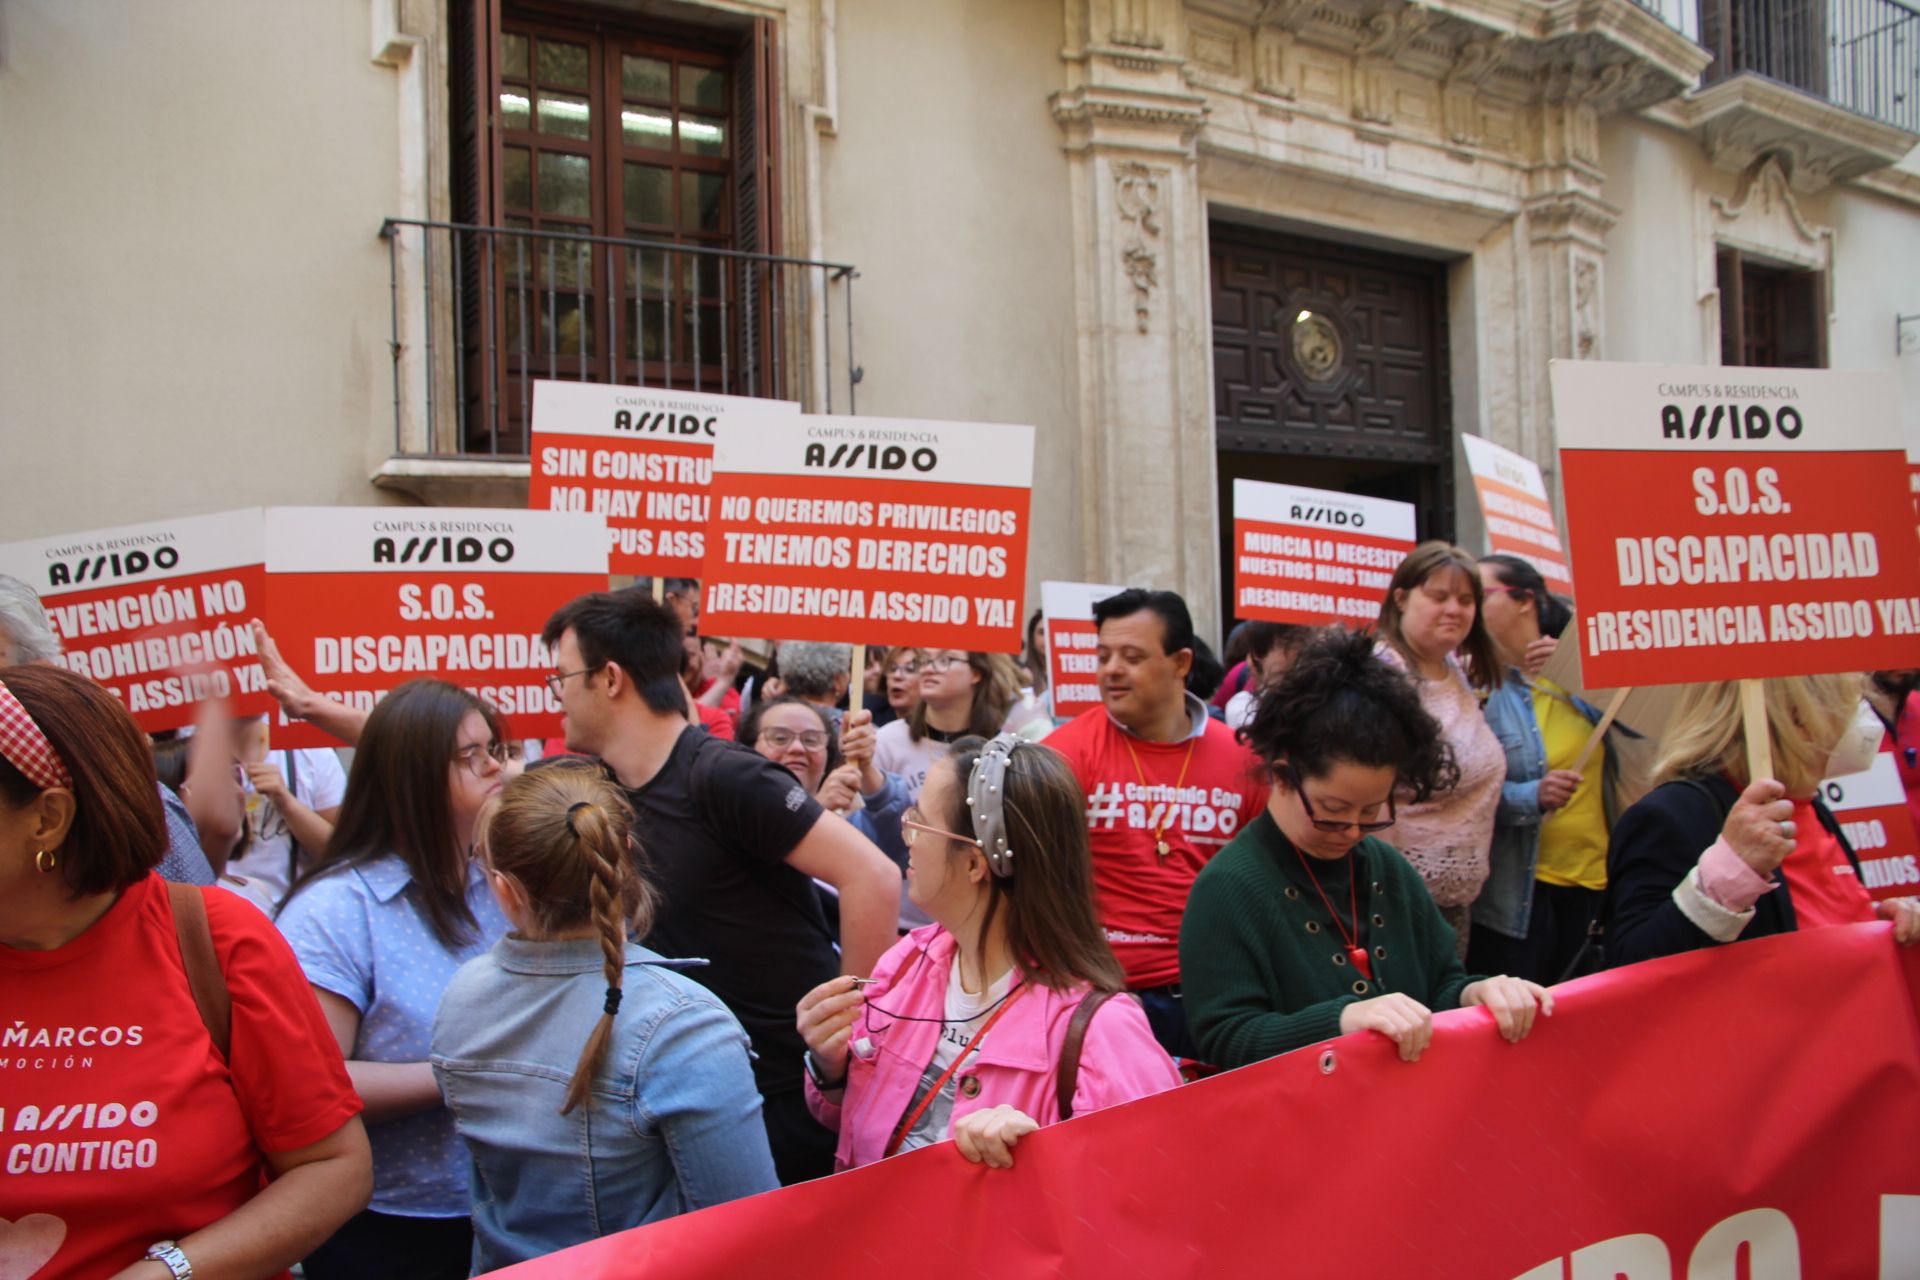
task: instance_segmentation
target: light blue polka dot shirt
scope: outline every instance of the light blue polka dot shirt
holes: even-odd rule
[[[470,870],[466,901],[480,927],[469,942],[451,950],[440,943],[418,902],[408,869],[396,854],[318,878],[288,901],[277,922],[313,986],[340,996],[361,1010],[361,1022],[352,1059],[381,1062],[427,1062],[435,1016],[445,989],[464,961],[487,952],[511,927],[491,893],[477,861]],[[467,1217],[471,1211],[467,1153],[457,1137],[452,1114],[443,1107],[369,1126],[374,1176],[373,1211],[408,1217]]]

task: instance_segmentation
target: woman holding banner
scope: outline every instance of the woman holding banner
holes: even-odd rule
[[[361,1105],[297,963],[262,911],[225,892],[167,883],[154,873],[168,842],[147,741],[123,706],[101,686],[63,670],[37,666],[0,668],[0,982],[9,1032],[0,1103],[9,1133],[9,1175],[0,1178],[0,1276],[266,1276],[281,1273],[365,1204],[372,1175]]]
[[[1008,1168],[1018,1139],[1046,1124],[1175,1087],[1180,1077],[1135,1001],[1121,993],[1124,978],[1094,915],[1084,795],[1060,754],[1007,732],[987,743],[964,739],[933,769],[904,825],[910,838],[909,893],[936,922],[911,933],[881,959],[868,986],[843,976],[819,985],[799,1002],[796,1023],[807,1043],[807,1098],[816,1118],[840,1134],[835,1167],[844,1170],[951,1137],[966,1160]]]
[[[1587,760],[1580,760],[1602,712],[1535,672],[1550,649],[1541,640],[1557,640],[1572,618],[1568,606],[1550,592],[1536,567],[1516,556],[1499,554],[1480,559],[1486,626],[1506,667],[1504,681],[1486,700],[1485,716],[1506,754],[1506,773],[1497,810],[1486,885],[1472,906],[1472,931],[1468,965],[1550,984],[1562,979],[1580,952],[1598,913],[1605,886],[1608,831],[1615,816],[1611,781],[1615,766],[1602,741]]]
[[[1869,766],[1881,740],[1880,723],[1861,714],[1861,680],[1856,674],[1780,677],[1762,681],[1775,778],[1750,779],[1739,680],[1686,686],[1675,707],[1654,773],[1662,782],[1623,815],[1614,830],[1610,854],[1605,944],[1607,963],[1615,966],[1717,944],[1825,925],[1890,919],[1901,943],[1920,941],[1920,912],[1911,898],[1875,903],[1861,883],[1857,859],[1817,792],[1823,779],[1859,772]]]
[[[622,792],[587,762],[563,762],[515,779],[483,818],[478,842],[489,884],[515,931],[460,969],[448,987],[432,1031],[433,1068],[474,1164],[474,1272],[489,1271],[605,1235],[777,1187],[743,1027],[716,997],[657,954],[628,939],[649,928],[656,898],[633,857],[632,812]]]
[[[1259,755],[1273,779],[1268,806],[1199,874],[1181,928],[1180,963],[1188,1022],[1204,1061],[1230,1069],[1344,1034],[1371,1029],[1393,1040],[1403,1061],[1416,1061],[1431,1040],[1433,1011],[1484,1004],[1507,1041],[1525,1038],[1539,1012],[1552,1013],[1553,997],[1536,984],[1512,977],[1472,978],[1461,965],[1453,932],[1406,857],[1375,833],[1395,826],[1397,798],[1421,803],[1456,780],[1453,751],[1407,678],[1377,657],[1370,637],[1329,629],[1308,642],[1280,682],[1264,693],[1241,739]]]
[[[468,1163],[428,1060],[432,1023],[447,985],[460,965],[490,948],[510,927],[471,852],[479,813],[500,790],[507,752],[502,724],[493,708],[464,689],[441,680],[419,679],[398,686],[372,709],[361,733],[335,833],[320,864],[295,883],[277,918],[323,1009],[373,1128],[374,1188],[371,1204],[305,1261],[308,1280],[461,1277],[469,1273],[472,1247]]]
[[[1486,880],[1497,806],[1506,772],[1505,754],[1481,711],[1480,700],[1502,686],[1504,669],[1484,622],[1481,578],[1477,564],[1462,548],[1435,541],[1416,546],[1396,569],[1378,617],[1379,656],[1414,677],[1423,707],[1437,721],[1457,769],[1454,781],[1399,809],[1396,841],[1419,873],[1455,934],[1462,959],[1467,952],[1470,908]]]

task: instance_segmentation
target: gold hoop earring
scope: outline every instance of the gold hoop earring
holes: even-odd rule
[[[35,866],[40,873],[45,874],[53,872],[58,865],[56,856],[53,851],[43,849],[36,852],[35,859]]]

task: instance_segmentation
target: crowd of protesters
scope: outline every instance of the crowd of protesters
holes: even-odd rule
[[[1518,1042],[1554,1011],[1553,985],[1597,968],[1798,929],[1887,918],[1902,944],[1920,938],[1913,900],[1872,901],[1818,784],[1865,767],[1888,739],[1920,819],[1920,703],[1913,671],[1764,681],[1772,777],[1752,777],[1738,684],[1691,685],[1652,742],[1543,674],[1572,613],[1525,561],[1428,542],[1405,557],[1368,631],[1242,623],[1216,661],[1177,594],[1128,588],[1095,605],[1100,706],[1062,724],[1048,712],[1045,629],[1035,614],[1021,655],[870,647],[856,687],[851,646],[788,642],[752,661],[739,641],[700,637],[696,583],[594,594],[559,604],[544,632],[562,737],[527,743],[486,700],[444,680],[412,679],[364,713],[315,692],[255,624],[261,666],[282,713],[334,735],[350,752],[274,749],[270,722],[205,712],[193,729],[148,739],[111,694],[59,666],[59,646],[31,589],[0,578],[0,957],[7,1023],[25,1030],[0,1083],[7,1158],[42,1176],[0,1183],[0,1219],[45,1215],[64,1224],[47,1276],[174,1277],[460,1277],[631,1227],[950,1141],[959,1158],[1000,1168],[1035,1129],[1352,1032],[1381,1035],[1409,1062],[1429,1048],[1436,1011],[1482,1006],[1494,1033]],[[43,1124],[79,1027],[98,1066],[84,1119]],[[1659,758],[1636,787],[1624,761],[1644,747]]]

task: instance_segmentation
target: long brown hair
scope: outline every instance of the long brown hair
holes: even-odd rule
[[[168,836],[147,741],[118,699],[96,683],[60,668],[38,664],[0,668],[0,679],[30,715],[66,767],[73,781],[74,815],[64,841],[55,853],[59,879],[75,897],[122,892],[145,877],[162,859],[168,847]],[[0,798],[19,809],[36,801],[43,789],[0,757]]]
[[[1011,709],[1019,687],[1016,667],[1008,655],[968,652],[967,664],[980,678],[974,686],[968,722],[963,732],[968,735],[989,738],[1000,731]],[[927,735],[928,706],[923,696],[907,715],[910,738],[917,743]]]
[[[652,888],[636,867],[637,848],[632,839],[633,813],[624,795],[589,763],[563,763],[528,771],[505,786],[496,805],[482,817],[477,844],[492,870],[514,881],[525,892],[534,928],[547,938],[591,922],[598,934],[608,992],[623,990],[626,936],[642,936],[650,926],[655,900]],[[586,1101],[611,1041],[614,1013],[603,1010],[580,1054],[560,1113],[564,1116]]]
[[[461,726],[470,713],[482,714],[496,743],[505,739],[503,726],[493,706],[457,685],[439,679],[415,679],[393,689],[370,713],[357,746],[339,816],[321,861],[292,885],[287,901],[319,877],[395,854],[404,862],[419,892],[417,899],[438,941],[450,949],[466,944],[479,929],[467,901],[467,851],[457,847],[448,776]]]
[[[1058,991],[1085,982],[1100,992],[1124,989],[1125,976],[1107,941],[1095,913],[1085,795],[1072,769],[1058,752],[1039,744],[1021,743],[1009,755],[1002,786],[1006,832],[1012,856],[1012,876],[987,876],[990,894],[980,933],[983,940],[997,913],[1005,909],[1007,944],[1026,977]],[[985,744],[976,737],[956,741],[948,761],[957,773],[952,812],[938,816],[951,832],[978,836],[965,800],[967,780]]]
[[[1485,627],[1483,590],[1477,562],[1465,549],[1440,541],[1422,542],[1402,560],[1392,577],[1380,609],[1376,625],[1377,634],[1408,664],[1409,670],[1417,674],[1417,663],[1402,630],[1402,610],[1396,598],[1401,591],[1414,592],[1436,575],[1456,570],[1469,582],[1474,604],[1474,620],[1458,651],[1465,655],[1468,676],[1473,686],[1484,691],[1500,687],[1503,681],[1503,667],[1491,636]]]

